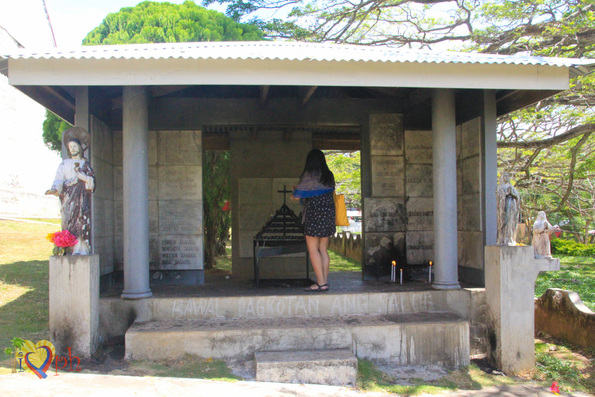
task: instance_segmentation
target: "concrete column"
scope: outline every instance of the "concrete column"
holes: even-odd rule
[[[125,299],[139,299],[151,297],[152,293],[149,287],[149,226],[148,193],[148,91],[146,87],[126,86],[123,90],[123,210],[124,214],[123,225],[124,251],[124,288],[121,297]]]
[[[489,90],[484,90],[483,129],[482,139],[483,163],[482,187],[483,203],[484,203],[483,214],[484,246],[497,245],[497,202],[496,198],[497,182],[497,122],[496,95],[495,91]]]
[[[458,238],[457,221],[457,178],[456,155],[456,128],[454,91],[445,89],[434,89],[432,96],[433,162],[434,229],[434,250],[435,264],[434,269],[435,275],[433,287],[437,289],[456,289],[460,288],[458,281],[458,253],[457,242]]]

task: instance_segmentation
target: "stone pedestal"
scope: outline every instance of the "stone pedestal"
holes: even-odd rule
[[[506,374],[512,375],[533,371],[535,364],[534,333],[534,299],[535,281],[540,271],[555,271],[560,269],[559,259],[547,258],[534,259],[534,250],[532,246],[485,246],[486,284],[486,294],[488,309],[488,356],[494,365]]]
[[[49,315],[50,339],[56,349],[56,353],[60,355],[68,354],[67,348],[71,347],[72,355],[89,358],[96,350],[98,342],[99,306],[99,255],[89,255],[87,256],[51,256],[49,262]]]

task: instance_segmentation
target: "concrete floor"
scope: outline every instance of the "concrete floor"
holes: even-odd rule
[[[431,284],[426,280],[404,280],[404,284],[393,283],[388,280],[362,280],[361,272],[331,272],[329,276],[330,288],[329,292],[308,292],[303,290],[313,283],[305,279],[289,280],[260,280],[260,288],[256,288],[254,280],[250,279],[237,279],[232,276],[216,275],[206,275],[204,285],[189,286],[185,285],[171,286],[150,286],[154,297],[223,297],[246,296],[268,296],[306,294],[340,294],[353,293],[421,291],[432,290]],[[101,293],[101,297],[120,296],[122,288],[117,286]],[[461,283],[463,288],[476,286]]]

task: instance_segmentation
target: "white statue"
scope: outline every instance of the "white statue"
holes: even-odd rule
[[[560,232],[561,230],[558,225],[552,226],[547,220],[545,211],[540,211],[533,226],[533,237],[532,244],[534,248],[535,257],[538,258],[551,257],[550,235],[555,232]]]
[[[516,245],[516,233],[520,209],[520,196],[518,191],[510,184],[510,173],[504,172],[501,177],[501,182],[497,189],[497,220],[498,224],[497,235],[497,245],[503,245],[512,246]]]
[[[95,175],[88,162],[83,156],[83,152],[88,145],[90,138],[89,134],[83,129],[79,127],[73,127],[63,133],[63,141],[68,148],[69,158],[62,161],[57,170],[55,179],[51,188],[44,194],[58,196],[61,202],[62,230],[69,230],[78,240],[71,252],[75,255],[88,255],[91,251],[90,245],[91,223],[91,195],[95,189]]]

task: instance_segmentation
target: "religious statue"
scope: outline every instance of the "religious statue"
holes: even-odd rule
[[[57,170],[55,179],[50,189],[46,191],[45,195],[55,195],[59,197],[61,202],[62,230],[67,230],[77,238],[77,243],[72,250],[72,255],[87,255],[91,253],[90,235],[91,231],[91,195],[95,189],[95,175],[88,162],[83,156],[84,150],[89,147],[90,136],[87,131],[79,127],[74,127],[64,131],[62,139],[68,150],[69,158],[62,161]]]
[[[510,184],[510,173],[504,172],[501,177],[501,182],[497,189],[497,214],[498,218],[497,240],[497,245],[503,245],[512,246],[516,245],[516,232],[520,208],[520,196],[518,191]]]
[[[558,225],[552,226],[547,220],[545,211],[540,211],[533,226],[533,237],[532,244],[534,248],[534,253],[536,258],[551,257],[550,234],[562,231]]]

